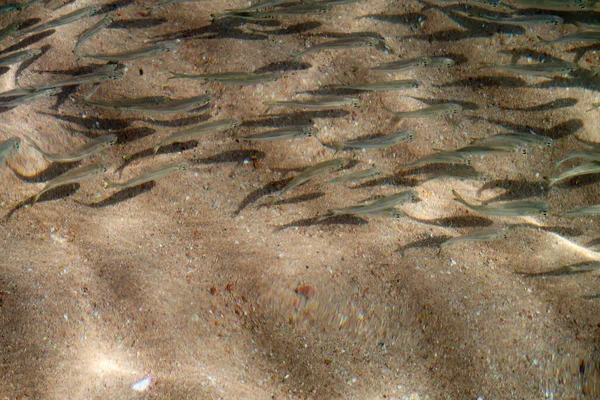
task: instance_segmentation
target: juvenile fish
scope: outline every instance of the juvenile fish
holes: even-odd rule
[[[541,202],[519,201],[505,202],[498,204],[475,205],[467,202],[454,190],[451,191],[455,197],[454,200],[474,211],[491,216],[524,216],[547,215],[548,211],[547,205],[545,203]]]
[[[571,34],[568,34],[554,40],[546,40],[540,39],[541,42],[547,44],[554,44],[563,43],[574,42],[595,43],[600,42],[600,31],[582,31]]]
[[[348,207],[340,209],[330,209],[327,214],[319,218],[318,221],[324,220],[328,218],[346,215],[376,215],[383,211],[394,209],[394,211],[399,211],[394,208],[408,202],[416,202],[420,200],[417,192],[413,190],[407,191],[388,196],[383,197],[367,204]]]
[[[208,1],[206,0],[166,0],[168,1],[161,2],[147,8],[148,12],[153,12],[155,9],[163,7],[169,5],[183,2],[202,1]]]
[[[256,12],[248,13],[257,17],[262,18],[275,18],[283,16],[300,16],[313,14],[320,13],[325,13],[331,11],[331,6],[326,4],[322,4],[318,2],[306,2],[301,4],[278,8],[267,11],[260,12]]]
[[[58,92],[59,89],[51,88],[49,89],[43,89],[36,91],[34,91],[28,94],[18,96],[13,99],[5,101],[0,101],[0,108],[7,108],[16,107],[24,104],[28,104],[46,97],[52,96]]]
[[[36,195],[32,198],[32,205],[36,203],[43,194],[51,190],[61,186],[77,183],[91,179],[99,175],[104,173],[109,169],[109,164],[99,163],[98,163],[76,168],[68,171],[47,183],[43,189]]]
[[[177,172],[186,170],[190,165],[184,163],[182,164],[172,164],[160,166],[152,169],[134,178],[122,183],[118,183],[107,180],[106,181],[105,189],[111,188],[120,190],[123,189],[135,187],[145,183],[159,179],[173,174]]]
[[[20,20],[15,22],[14,22],[9,25],[1,30],[0,31],[0,42],[10,36],[18,30],[23,23],[24,22]]]
[[[466,154],[470,156],[475,156],[491,154],[504,153],[508,153],[513,151],[513,149],[507,146],[503,147],[497,146],[493,147],[489,146],[484,146],[470,145],[453,151],[456,153],[462,153]]]
[[[541,10],[562,11],[570,11],[593,10],[597,5],[597,0],[518,0],[519,5],[529,8],[533,8]]]
[[[374,46],[380,43],[382,39],[370,37],[348,37],[350,38],[345,38],[331,41],[315,45],[300,53],[291,58],[294,60],[297,60],[308,54],[325,50],[342,50],[361,47],[368,46]]]
[[[324,96],[316,98],[305,100],[279,101],[267,102],[268,107],[267,111],[274,107],[287,107],[295,109],[320,111],[327,110],[342,109],[351,106],[355,107],[361,103],[360,98],[354,98],[338,96]]]
[[[341,142],[337,141],[333,142],[332,145],[335,149],[340,150],[347,148],[371,149],[378,148],[386,148],[407,141],[413,140],[415,133],[414,131],[403,131],[387,135]]]
[[[235,119],[223,119],[198,125],[176,133],[164,140],[154,147],[154,154],[156,154],[161,147],[175,143],[179,143],[193,140],[199,137],[207,134],[216,133],[237,127],[242,121]]]
[[[452,238],[440,244],[440,248],[443,248],[449,245],[455,244],[460,242],[473,241],[491,241],[503,239],[507,239],[506,229],[501,229],[488,228],[479,230],[473,232],[459,237]]]
[[[82,19],[90,16],[100,11],[101,6],[90,6],[79,9],[55,19],[51,20],[44,24],[34,26],[30,28],[26,29],[19,33],[22,35],[40,32],[78,21]]]
[[[238,138],[248,141],[273,141],[294,139],[300,137],[310,137],[314,134],[315,130],[314,125],[301,125],[297,126],[292,126],[284,127],[272,130],[262,133]]]
[[[263,0],[265,1],[260,1],[249,7],[240,9],[230,9],[226,11],[230,13],[245,12],[250,12],[259,10],[271,7],[273,7],[282,3],[288,2],[290,0]]]
[[[554,147],[555,141],[551,138],[537,134],[533,133],[521,133],[499,134],[486,138],[479,139],[472,142],[472,145],[480,145],[494,147],[517,147],[523,145],[535,145],[547,147]]]
[[[558,25],[563,23],[564,19],[558,16],[541,14],[539,15],[522,15],[502,16],[498,16],[486,14],[469,14],[461,12],[457,12],[457,14],[491,23],[516,26],[547,25]]]
[[[67,86],[71,86],[87,84],[94,84],[102,82],[121,79],[124,75],[124,71],[122,69],[118,69],[118,65],[114,64],[108,64],[98,68],[90,73],[76,76],[42,86],[33,86],[38,90],[42,90],[56,88],[61,88]]]
[[[531,64],[508,64],[504,65],[494,64],[490,64],[481,68],[489,68],[502,70],[518,74],[545,77],[549,78],[567,75],[575,71],[580,68],[575,64],[570,62],[560,61],[556,61],[554,62],[547,62]]]
[[[114,22],[114,17],[110,15],[107,15],[91,27],[83,32],[76,37],[77,41],[73,51],[74,55],[78,56],[80,47],[88,40],[94,36],[98,34],[103,30],[107,28],[108,26]]]
[[[30,50],[25,50],[17,52],[0,57],[0,66],[8,66],[20,63],[30,59],[41,54],[43,50],[39,49],[28,49]]]
[[[171,72],[172,76],[167,79],[190,79],[208,82],[218,82],[224,84],[247,86],[269,82],[274,82],[279,78],[279,74],[275,72],[258,73],[231,72],[215,74],[191,75],[182,74],[182,73]]]
[[[462,110],[463,108],[459,104],[453,103],[444,103],[430,106],[417,110],[400,112],[394,111],[384,106],[384,110],[397,117],[404,118],[419,118],[436,116],[445,115],[453,115]]]
[[[431,181],[439,179],[449,178],[460,179],[481,179],[481,174],[474,170],[462,170],[444,170],[435,172],[433,175],[423,180],[421,184]]]
[[[106,134],[90,140],[69,153],[49,153],[43,150],[30,138],[26,136],[27,141],[29,145],[44,156],[49,161],[60,163],[65,163],[78,161],[97,153],[114,144],[117,140],[117,136],[113,134]]]
[[[5,163],[7,158],[15,151],[19,149],[22,141],[17,137],[13,137],[0,142],[0,168]]]
[[[161,54],[175,50],[178,45],[174,42],[165,42],[156,44],[145,46],[132,50],[118,53],[108,54],[98,54],[94,55],[92,54],[82,55],[82,57],[100,60],[117,62],[128,61],[157,56]]]
[[[162,96],[154,98],[129,99],[107,102],[101,102],[84,99],[87,104],[105,108],[110,108],[118,110],[141,111],[151,113],[173,113],[189,111],[209,104],[212,100],[212,96],[208,95],[202,95],[189,98],[179,99],[172,99]]]
[[[588,163],[575,167],[560,174],[554,178],[546,178],[549,182],[549,187],[551,187],[558,183],[575,177],[592,174],[600,173],[600,162],[593,161]]]
[[[563,213],[563,215],[586,215],[584,214],[592,215],[596,215],[600,214],[600,205],[594,205],[590,206],[582,207],[572,210]]]
[[[375,82],[362,84],[348,85],[326,86],[327,89],[333,89],[335,90],[340,89],[359,90],[376,92],[389,91],[399,91],[409,89],[414,89],[419,87],[420,83],[415,80],[392,80],[394,81],[379,82]]]
[[[448,152],[444,151],[430,154],[423,157],[412,163],[405,165],[401,167],[402,170],[416,167],[429,164],[463,164],[470,165],[471,161],[471,157],[470,154],[451,151]]]
[[[306,168],[290,181],[280,192],[277,196],[280,198],[293,189],[308,182],[313,179],[323,175],[343,168],[349,165],[350,161],[344,158],[338,158],[319,163],[311,167]]]
[[[600,148],[592,148],[590,149],[580,149],[571,151],[568,155],[556,163],[557,167],[563,163],[571,159],[578,158],[582,158],[598,162],[600,162]]]
[[[374,177],[380,175],[381,171],[375,167],[371,167],[371,168],[343,175],[329,180],[323,183],[325,185],[329,185],[337,183],[346,182],[353,182],[362,180]]]
[[[454,59],[443,57],[429,57],[425,56],[423,57],[409,59],[393,62],[381,64],[377,66],[369,68],[368,69],[373,71],[394,72],[406,71],[418,68],[439,68],[452,66],[456,63]]]

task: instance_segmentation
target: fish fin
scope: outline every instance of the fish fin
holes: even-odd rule
[[[153,154],[156,155],[158,151],[159,151],[162,146],[160,145],[158,145],[154,147],[153,150]]]
[[[454,196],[454,200],[468,207],[471,207],[471,205],[464,200],[464,198],[460,195],[459,195],[453,188],[452,193],[455,197]]]

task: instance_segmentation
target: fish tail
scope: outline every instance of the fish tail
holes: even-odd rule
[[[456,201],[470,208],[473,206],[467,202],[466,201],[466,200],[454,190],[452,190],[452,194],[455,196],[454,199]]]
[[[158,145],[154,147],[153,150],[153,154],[156,155],[159,150],[160,150],[161,146],[162,145]]]
[[[175,79],[178,79],[183,78],[183,74],[175,72],[170,71],[168,72],[172,75],[166,79],[168,80]]]

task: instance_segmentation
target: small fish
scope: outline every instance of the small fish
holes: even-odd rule
[[[455,237],[448,240],[440,244],[440,248],[443,248],[449,245],[454,244],[461,242],[472,241],[491,241],[503,239],[507,239],[506,229],[485,228],[487,229],[483,229],[477,230],[469,234],[464,235],[459,237]]]
[[[355,98],[339,96],[323,96],[315,98],[304,100],[281,101],[267,102],[268,110],[274,107],[287,107],[295,109],[319,111],[327,110],[342,109],[351,106],[355,107],[361,103],[360,98]]]
[[[145,98],[129,99],[107,102],[102,102],[92,101],[88,99],[83,100],[88,104],[105,108],[110,108],[118,110],[141,111],[149,113],[170,113],[185,112],[208,105],[212,100],[212,96],[208,95],[202,95],[189,98],[179,99],[171,99],[167,97]]]
[[[46,97],[52,96],[58,92],[58,89],[52,88],[47,89],[42,89],[23,95],[18,96],[13,99],[5,101],[0,101],[0,108],[7,108],[16,107],[20,105],[28,104]]]
[[[313,179],[322,175],[344,168],[350,164],[350,160],[343,158],[338,158],[319,163],[311,167],[306,168],[292,179],[280,192],[277,197],[282,198],[287,193],[293,189],[308,182]]]
[[[551,78],[559,76],[564,76],[575,71],[580,68],[575,64],[570,62],[560,61],[554,61],[552,62],[548,62],[529,64],[507,64],[503,65],[497,64],[490,64],[481,68],[488,68],[497,69],[519,74]]]
[[[597,6],[597,0],[518,0],[517,4],[524,7],[542,10],[561,11],[569,11],[592,10]]]
[[[304,125],[283,127],[258,134],[238,138],[248,141],[270,141],[285,140],[294,139],[300,137],[310,137],[314,134],[315,130],[314,125]]]
[[[38,194],[33,197],[31,205],[35,204],[42,195],[47,192],[60,186],[62,186],[77,183],[94,178],[98,175],[105,173],[109,169],[109,164],[100,163],[96,163],[85,166],[76,168],[68,171],[47,183],[43,189]]]
[[[492,146],[484,146],[470,145],[453,151],[456,153],[462,153],[467,154],[472,157],[477,156],[491,154],[505,153],[509,153],[513,151],[513,148],[509,146],[502,147],[498,146],[490,147]]]
[[[568,34],[564,36],[558,38],[554,40],[544,40],[540,38],[540,42],[547,44],[554,44],[574,42],[595,43],[600,42],[600,31],[582,31],[571,34]]]
[[[549,271],[537,273],[530,273],[519,272],[517,273],[531,277],[539,276],[537,277],[546,276],[557,276],[570,275],[596,271],[600,269],[600,262],[596,261],[592,262],[585,262],[573,264],[554,269]]]
[[[600,162],[593,161],[588,163],[575,167],[560,174],[554,178],[546,178],[549,182],[549,187],[551,187],[558,183],[563,181],[569,179],[580,176],[600,173]]]
[[[282,3],[288,2],[290,0],[263,0],[265,1],[260,1],[246,8],[238,9],[230,9],[226,11],[232,13],[241,12],[250,12],[259,10],[271,7],[273,7]]]
[[[118,183],[107,180],[106,181],[105,189],[111,188],[120,190],[123,189],[135,187],[145,183],[159,179],[170,175],[179,171],[184,171],[190,166],[184,163],[182,164],[172,164],[160,166],[152,169],[134,178],[122,183]]]
[[[346,148],[372,149],[377,148],[386,148],[407,141],[413,140],[415,133],[414,131],[402,131],[392,134],[368,138],[364,138],[348,141],[340,142],[336,141],[332,143],[332,147],[338,150]]]
[[[368,37],[351,37],[330,41],[312,46],[303,52],[296,55],[291,59],[297,60],[308,54],[324,50],[342,50],[355,48],[368,46],[371,47],[381,43],[382,40],[378,38]]]
[[[22,141],[19,137],[13,137],[0,142],[0,168],[5,163],[7,158],[15,151],[19,149]]]
[[[582,158],[594,161],[600,162],[600,148],[592,148],[590,149],[580,149],[571,151],[568,155],[556,163],[557,168],[563,163],[571,159],[576,158]]]
[[[542,14],[538,15],[514,15],[504,16],[492,15],[481,13],[471,13],[469,14],[461,12],[455,12],[460,15],[484,21],[490,23],[494,23],[506,25],[521,26],[521,27],[535,25],[558,25],[563,23],[564,19],[558,16]]]
[[[306,2],[300,4],[284,7],[273,9],[269,11],[260,12],[256,12],[252,13],[263,18],[275,18],[283,16],[298,16],[322,13],[330,12],[332,6],[325,4],[321,4],[318,2]]]
[[[119,62],[128,61],[157,56],[163,53],[170,52],[177,48],[177,44],[174,42],[164,42],[161,43],[145,46],[132,50],[118,53],[108,54],[92,54],[82,55],[81,57],[107,61]]]
[[[30,50],[25,50],[17,52],[0,57],[0,66],[8,66],[20,63],[30,59],[39,55],[42,53],[42,49],[28,49]]]
[[[467,202],[454,190],[451,191],[455,197],[454,200],[474,211],[490,216],[521,216],[548,215],[548,209],[546,204],[542,202],[518,201],[505,202],[498,204],[493,204],[475,205]]]
[[[470,154],[451,151],[441,151],[435,153],[424,156],[412,163],[402,166],[400,170],[403,170],[429,164],[462,164],[471,165],[471,158]]]
[[[345,215],[378,215],[379,212],[392,209],[397,213],[396,207],[409,202],[416,202],[420,200],[417,192],[413,190],[409,190],[400,193],[380,198],[370,203],[361,205],[348,207],[340,209],[330,209],[327,214],[317,219],[317,221],[321,221],[330,218]]]
[[[409,59],[393,62],[381,64],[374,67],[368,68],[370,71],[394,72],[406,71],[418,68],[439,68],[452,66],[456,63],[454,59],[443,57],[429,57],[425,56],[423,57]]]
[[[164,7],[168,5],[184,2],[201,1],[208,1],[206,0],[168,0],[166,1],[162,2],[146,8],[149,13],[153,12],[155,9]]]
[[[90,73],[76,76],[63,80],[44,85],[45,86],[37,86],[33,88],[40,90],[55,88],[61,88],[67,86],[73,86],[87,84],[95,84],[106,81],[114,81],[123,78],[125,71],[116,64],[108,64],[100,67]]]
[[[582,207],[576,209],[565,212],[561,215],[596,215],[600,214],[600,205],[594,205],[590,206]]]
[[[444,103],[430,106],[417,110],[400,112],[394,111],[384,106],[384,110],[397,117],[404,118],[419,118],[436,116],[445,115],[453,115],[462,110],[463,108],[459,104],[453,103]]]
[[[600,31],[600,23],[587,23],[576,21],[575,20],[575,25],[580,28],[581,31]]]
[[[464,170],[444,170],[435,172],[433,175],[421,181],[421,184],[431,181],[439,179],[451,178],[452,179],[481,179],[481,174],[474,170],[468,170],[462,169]]]
[[[154,147],[154,155],[158,152],[161,147],[172,144],[190,141],[207,134],[217,133],[229,129],[237,127],[242,121],[235,119],[223,119],[198,125],[175,133],[164,140]]]
[[[525,145],[535,145],[547,147],[549,148],[554,146],[555,142],[552,138],[535,134],[532,130],[531,133],[522,133],[500,134],[494,135],[490,137],[475,140],[470,144],[477,145],[495,147],[513,147]]]
[[[74,55],[79,56],[79,50],[85,42],[105,29],[115,21],[114,16],[108,15],[89,28],[81,33],[76,37],[77,41],[73,51]]]
[[[23,35],[35,33],[55,28],[64,25],[72,23],[95,14],[100,10],[101,6],[89,6],[74,11],[40,25],[36,25],[32,27],[20,32],[20,35]]]
[[[7,26],[7,27],[0,30],[0,42],[10,36],[18,30],[23,23],[24,22],[20,20],[12,23]]]
[[[419,88],[420,84],[417,80],[392,80],[394,81],[376,82],[360,84],[345,85],[327,86],[324,88],[336,90],[340,89],[359,90],[376,92],[387,91],[400,91],[402,90]]]
[[[194,75],[189,75],[173,72],[169,72],[173,75],[167,79],[190,79],[211,82],[217,82],[225,84],[248,86],[270,82],[274,82],[279,78],[279,74],[275,72],[259,73],[231,72],[214,74]]]
[[[371,167],[371,168],[343,175],[329,180],[323,183],[323,185],[329,185],[337,183],[346,182],[354,182],[374,177],[380,175],[381,171],[375,167]]]
[[[90,140],[69,153],[49,153],[43,150],[30,138],[26,136],[27,141],[29,145],[44,156],[49,161],[60,163],[65,163],[78,161],[90,156],[103,150],[107,147],[113,145],[118,139],[116,135],[112,134],[105,134]]]

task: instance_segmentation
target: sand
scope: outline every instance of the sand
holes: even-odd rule
[[[577,43],[548,46],[538,41],[577,31],[573,24],[522,28],[482,23],[452,13],[481,9],[450,3],[437,7],[414,1],[370,0],[338,7],[328,13],[256,23],[227,19],[211,23],[211,14],[249,5],[244,1],[184,2],[146,13],[143,1],[104,3],[103,11],[113,12],[118,22],[82,46],[82,53],[107,53],[140,47],[149,39],[179,40],[177,51],[147,59],[127,62],[124,79],[103,84],[93,98],[103,100],[150,96],[185,97],[210,93],[215,99],[203,112],[162,115],[97,108],[81,102],[91,86],[73,88],[57,96],[2,112],[0,138],[30,136],[51,153],[71,149],[100,134],[115,133],[120,139],[116,145],[84,162],[110,162],[107,178],[121,182],[160,164],[189,161],[189,170],[122,192],[103,189],[101,177],[50,192],[32,207],[26,203],[48,181],[72,166],[52,165],[26,144],[0,170],[1,231],[0,300],[0,399],[168,398],[173,399],[507,399],[598,397],[595,348],[600,324],[596,273],[535,275],[574,263],[599,260],[597,217],[485,217],[453,201],[453,189],[469,200],[545,200],[555,213],[597,202],[597,176],[573,179],[550,189],[543,179],[578,163],[574,160],[556,170],[553,164],[584,141],[597,142],[598,111],[589,112],[599,80],[584,69],[567,78],[532,78],[479,68],[488,63],[537,62],[554,58],[576,61],[585,69],[598,64],[597,46]],[[438,180],[414,186],[437,167],[418,168],[415,174],[398,174],[398,168],[438,149],[456,149],[484,136],[531,129],[556,141],[554,148],[532,147],[526,154],[492,155],[473,159],[473,167],[486,175],[487,181]],[[46,51],[26,67],[13,66],[1,76],[2,91],[62,79],[99,63],[72,55],[75,37],[98,20],[99,16],[37,35],[26,44]],[[318,89],[319,85],[355,83],[380,79],[417,79],[422,86],[402,92],[360,93],[363,105],[341,111],[309,112],[266,108],[265,101],[290,100],[295,93]],[[311,120],[319,130],[317,137],[270,143],[247,143],[233,137],[231,131],[208,136],[198,142],[166,147],[153,157],[151,148],[178,129],[219,117],[243,120],[235,132],[242,136]],[[318,185],[334,173],[289,192],[278,205],[265,205],[270,197],[301,169],[338,156],[382,168],[384,174],[363,184]],[[315,223],[314,218],[370,197],[416,189],[423,201],[402,207],[412,218],[342,217]],[[279,81],[246,87],[168,79],[170,71],[192,74],[236,71],[281,71]],[[295,62],[285,61],[312,45],[357,32],[379,33],[393,51],[369,48],[312,53]],[[413,141],[386,149],[336,152],[320,143],[393,132],[410,128],[417,133]],[[417,70],[389,75],[360,68],[423,55],[452,57],[459,61],[453,68]],[[451,118],[395,119],[383,109],[411,110],[438,101],[456,101],[467,109]],[[459,243],[439,250],[440,242],[483,227],[516,224],[504,241]],[[1,17],[3,26],[17,18],[45,21],[94,2],[77,0],[53,12],[54,3]],[[557,12],[569,22],[599,18],[599,12]],[[20,38],[8,38],[1,48],[22,48]]]

